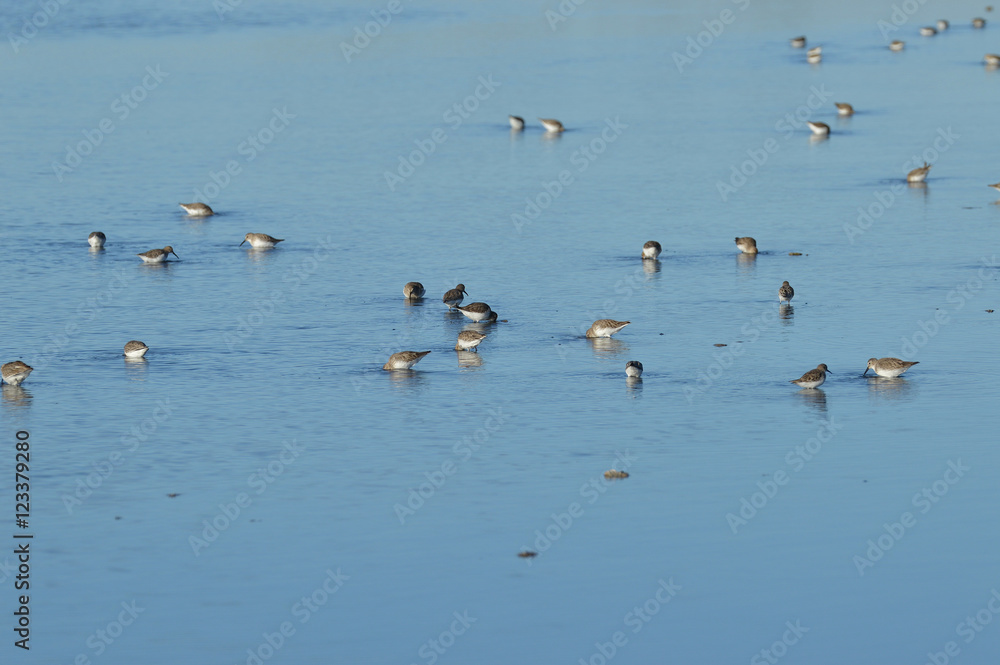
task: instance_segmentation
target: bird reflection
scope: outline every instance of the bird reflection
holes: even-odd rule
[[[642,397],[642,392],[643,382],[641,377],[626,377],[626,396],[633,399],[638,399]]]
[[[902,377],[890,378],[874,376],[868,376],[867,380],[869,391],[869,397],[876,399],[881,399],[894,400],[909,396],[912,386],[908,380]]]
[[[751,274],[755,272],[757,258],[758,254],[741,253],[736,254],[737,266],[741,273]]]
[[[817,388],[811,389],[803,389],[796,393],[803,402],[816,410],[821,414],[825,416],[827,412],[827,404],[825,392],[821,389]]]
[[[32,393],[21,386],[16,386],[8,384],[2,384],[2,394],[3,406],[7,409],[14,411],[28,408],[31,405]]]
[[[661,268],[660,261],[657,259],[642,259],[642,268],[644,273],[648,276],[652,276],[660,272]]]
[[[593,351],[597,354],[609,356],[617,356],[629,351],[628,345],[620,340],[612,338],[603,338],[587,338],[587,341],[591,344]]]
[[[137,381],[145,381],[148,365],[148,361],[143,357],[135,358],[123,357],[127,373],[130,380]]]
[[[466,368],[480,367],[483,363],[483,357],[478,353],[465,350],[461,350],[456,352],[459,367]]]
[[[779,318],[784,325],[792,325],[794,322],[793,318],[794,314],[794,306],[789,303],[781,303],[779,306]]]

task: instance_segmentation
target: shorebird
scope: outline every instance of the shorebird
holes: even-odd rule
[[[471,350],[478,351],[476,347],[486,338],[486,334],[471,330],[466,330],[459,332],[455,348],[456,351],[464,351]]]
[[[928,173],[932,166],[925,161],[923,166],[912,170],[907,175],[907,181],[910,183],[917,183],[924,182]]]
[[[809,371],[804,374],[798,379],[789,381],[803,388],[817,388],[825,382],[827,373],[831,373],[826,364],[820,364],[817,368]]]
[[[511,129],[520,131],[524,129],[525,125],[525,120],[521,117],[512,115],[508,115]]]
[[[909,368],[918,363],[917,361],[912,362],[890,357],[880,358],[882,359],[871,358],[868,360],[867,367],[863,375],[864,377],[871,368],[879,377],[895,378],[906,372]]]
[[[490,322],[495,322],[498,317],[497,313],[491,310],[488,304],[481,302],[474,302],[467,306],[455,306],[459,311],[467,317],[477,323],[486,320]]]
[[[784,281],[778,291],[779,297],[779,302],[790,302],[794,296],[794,289],[790,285],[788,281]]]
[[[414,351],[403,351],[392,354],[382,368],[384,370],[408,370],[412,367],[431,351],[416,352]]]
[[[0,375],[3,381],[13,386],[19,386],[28,376],[34,369],[21,361],[14,361],[2,365],[0,368]]]
[[[905,42],[900,40],[895,40],[890,43],[889,48],[892,51],[902,51],[905,46]]]
[[[806,36],[800,36],[790,39],[790,45],[795,48],[801,48],[805,47],[806,43]]]
[[[842,116],[850,116],[854,114],[854,109],[852,105],[848,103],[834,103],[838,110],[838,114]]]
[[[547,132],[555,133],[559,133],[564,131],[565,129],[563,125],[560,121],[553,119],[547,119],[539,118],[539,120],[545,128]]]
[[[284,239],[278,239],[262,233],[247,233],[244,239],[240,244],[241,246],[248,241],[254,249],[273,248],[276,244],[284,241]]]
[[[458,284],[455,288],[448,291],[443,296],[442,300],[450,309],[460,305],[464,298],[463,294],[468,295],[463,284]]]
[[[186,211],[188,215],[197,217],[208,216],[215,214],[211,207],[206,204],[198,202],[193,203],[180,203],[180,207]]]
[[[643,370],[642,364],[638,361],[633,360],[626,363],[625,370],[627,377],[632,377],[636,378],[641,377]]]
[[[920,28],[919,33],[923,36],[932,36],[938,33],[934,27],[926,26]]]
[[[822,56],[822,49],[820,45],[816,47],[812,48],[807,51],[807,62],[811,64],[816,64],[821,62]]]
[[[657,259],[662,250],[662,248],[659,242],[650,240],[643,245],[641,257],[644,259]]]
[[[936,20],[936,26],[938,31],[944,31],[949,29],[950,25],[949,21],[942,19]]]
[[[586,332],[586,338],[600,338],[605,337],[609,338],[614,334],[620,331],[626,326],[630,324],[630,321],[618,321],[610,319],[601,319],[594,322],[590,328]]]
[[[89,234],[88,238],[88,242],[91,247],[96,248],[102,248],[106,241],[106,235],[102,232],[96,231]]]
[[[132,340],[125,344],[124,349],[124,354],[126,358],[142,358],[148,350],[149,347],[140,341]]]
[[[997,183],[988,185],[988,187],[994,188],[995,189],[1000,190],[1000,182]]]
[[[408,282],[404,287],[403,294],[406,299],[413,300],[419,299],[423,297],[425,293],[425,288],[420,282]]]
[[[747,254],[757,254],[758,252],[757,245],[755,239],[751,237],[737,237],[735,240],[736,245],[741,252]]]
[[[164,262],[169,254],[172,254],[179,259],[171,246],[167,246],[162,249],[153,249],[143,253],[137,254],[145,263],[160,263]]]
[[[817,122],[807,121],[807,124],[813,133],[818,136],[828,136],[830,133],[830,127],[825,123],[821,122]]]
[[[985,27],[986,21],[985,19],[977,17],[972,20],[972,27],[976,29],[980,29]]]
[[[1000,66],[1000,55],[996,54],[986,54],[984,57],[984,61],[987,66],[994,67]]]

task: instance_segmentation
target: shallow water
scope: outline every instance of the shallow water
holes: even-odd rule
[[[953,640],[963,663],[993,663],[1000,639],[997,627],[969,628],[965,617],[991,618],[999,538],[991,523],[999,464],[991,415],[997,402],[997,223],[994,120],[1000,72],[982,68],[982,54],[996,51],[996,26],[968,28],[980,5],[925,6],[895,33],[907,50],[889,53],[876,21],[892,16],[891,3],[585,3],[551,30],[545,3],[403,5],[381,32],[347,62],[341,45],[385,6],[246,2],[219,17],[211,3],[67,3],[37,35],[0,55],[5,109],[0,279],[8,286],[2,361],[21,358],[36,370],[20,389],[4,386],[0,406],[5,441],[26,429],[32,441],[32,649],[16,662],[213,663],[312,662],[767,662],[763,648],[787,662],[923,663]],[[443,307],[439,296],[459,282],[501,314],[476,355],[451,350],[467,320]],[[900,380],[861,377],[872,355],[919,360]],[[680,72],[674,61],[725,9],[734,19]],[[389,352],[433,350],[411,373],[381,372]],[[583,340],[587,326],[605,316],[633,322],[611,340]],[[823,361],[834,372],[821,389],[802,391],[787,382]],[[824,46],[824,63],[810,67],[786,39],[803,33]],[[134,254],[170,243],[181,259],[161,266],[143,265]],[[202,197],[221,213],[205,220],[187,219],[176,203]],[[237,247],[246,231],[288,239],[271,252]],[[925,188],[903,184],[914,157],[935,164]],[[145,362],[124,362],[120,348],[132,338],[151,346]],[[753,235],[763,252],[755,259],[737,255],[732,238]],[[407,306],[400,291],[412,279],[428,287],[426,300]],[[18,31],[29,9],[7,5],[3,33]],[[812,142],[805,118],[830,123],[830,139]],[[666,248],[658,264],[637,258],[649,238]],[[560,118],[569,131],[546,137],[536,116]],[[784,279],[797,289],[792,306],[779,308],[775,292]],[[916,30],[942,16],[952,30],[924,39]],[[93,229],[108,234],[106,250],[90,253],[84,240]],[[626,382],[623,365],[634,358],[646,367],[641,382]],[[13,573],[2,568],[3,603],[14,611]],[[508,112],[530,120],[523,134],[508,131]],[[857,115],[838,119],[834,101],[853,102]],[[629,479],[604,483],[603,471],[627,467]],[[125,627],[122,604],[143,610]]]

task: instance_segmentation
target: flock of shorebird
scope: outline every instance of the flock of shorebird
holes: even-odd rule
[[[496,323],[499,317],[487,303],[477,302],[462,307],[464,296],[468,295],[464,284],[458,284],[455,288],[448,290],[442,297],[442,301],[448,308],[457,310],[476,323]],[[918,362],[905,361],[897,358],[887,357],[879,359],[870,358],[862,377],[871,369],[879,377],[896,378]],[[392,354],[381,369],[390,371],[409,370],[432,351],[401,351]],[[586,338],[609,338],[623,329],[632,322],[609,319],[598,319],[585,333]],[[806,372],[799,379],[789,381],[805,389],[817,388],[825,382],[827,373],[831,373],[826,364],[820,364],[817,368]],[[487,337],[484,333],[472,330],[466,330],[459,333],[455,347],[456,351],[478,351],[477,347]],[[657,261],[663,249],[659,242],[650,240],[643,245],[640,256],[645,261]],[[420,282],[408,282],[403,289],[403,295],[407,300],[414,301],[422,299],[427,291]],[[758,251],[756,240],[751,237],[736,237],[734,242],[743,254],[757,255]],[[787,280],[778,289],[779,304],[790,303],[796,292]],[[631,360],[626,363],[625,372],[628,379],[638,379],[642,375],[643,367],[640,361]]]

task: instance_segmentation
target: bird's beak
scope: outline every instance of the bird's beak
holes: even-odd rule
[[[241,242],[239,246],[243,246],[241,245],[244,244],[246,241],[246,239],[243,239],[245,240]]]
[[[832,374],[833,372],[831,370],[827,369],[827,371],[826,369],[827,373]]]
[[[871,368],[866,367],[866,369],[863,374],[862,376],[866,376],[867,370]]]
[[[175,257],[179,259],[179,256],[175,253],[177,252],[172,252]]]

